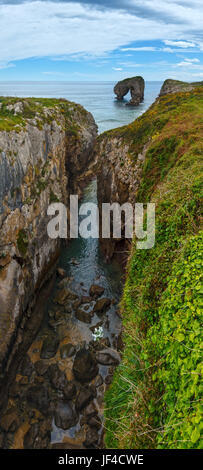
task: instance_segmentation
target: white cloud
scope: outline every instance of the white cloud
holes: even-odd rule
[[[67,75],[62,72],[54,71],[45,71],[41,73],[44,73],[42,74],[49,76],[47,75],[52,76],[63,76]]]
[[[203,73],[196,73],[191,75],[194,77],[196,77],[203,78]]]
[[[143,64],[138,63],[128,62],[121,62],[121,66],[122,64],[123,66],[132,68],[141,67],[145,66],[145,64],[141,63]]]
[[[117,67],[113,67],[111,68],[115,71],[122,71],[123,69],[124,68]]]
[[[155,47],[148,46],[145,46],[141,47],[135,47],[121,48],[121,51],[154,51],[159,50]]]
[[[174,51],[174,49],[167,47],[165,47],[163,48],[162,49],[163,52],[173,53]]]
[[[193,63],[199,63],[200,61],[200,60],[196,58],[190,59],[192,58],[186,58],[184,59],[186,62]]]
[[[122,48],[126,51],[153,51],[157,49],[151,46],[129,47],[129,43],[160,40],[167,46],[193,49],[198,46],[203,49],[203,43],[201,38],[202,24],[202,15],[201,2],[196,0],[192,3],[188,0],[156,0],[152,2],[148,0],[131,0],[130,4],[140,8],[140,14],[129,13],[132,9],[123,11],[116,9],[110,9],[91,7],[82,3],[67,3],[62,1],[58,2],[37,0],[38,1],[29,1],[19,4],[0,4],[0,51],[1,61],[6,63],[10,61],[38,57],[55,57],[59,56],[80,58],[85,57],[101,57],[116,49]],[[172,41],[171,38],[178,38]]]
[[[11,63],[3,62],[0,61],[0,70],[9,68],[14,67],[15,67],[15,64]]]
[[[191,62],[188,62],[182,61],[176,65],[179,67],[190,67],[191,66]]]
[[[171,46],[183,48],[185,49],[190,48],[196,47],[196,44],[192,42],[181,41],[177,41],[165,40],[164,42],[166,45]]]
[[[195,64],[192,62],[183,61],[177,64],[175,64],[175,68],[176,66],[181,67],[185,67],[189,69],[198,69],[203,70],[203,65],[199,64]]]

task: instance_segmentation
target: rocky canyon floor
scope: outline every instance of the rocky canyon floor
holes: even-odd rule
[[[40,295],[34,313],[41,324],[38,333],[34,336],[29,348],[22,353],[16,371],[8,391],[8,403],[1,417],[1,435],[2,445],[7,448],[92,448],[103,447],[103,395],[111,381],[115,366],[120,362],[121,332],[121,322],[117,306],[121,293],[121,284],[122,270],[116,260],[107,265],[99,249],[98,240],[78,238],[62,249],[56,275]],[[96,200],[96,179],[86,187],[83,202]]]

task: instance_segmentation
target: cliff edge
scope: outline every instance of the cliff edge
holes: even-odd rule
[[[160,92],[160,96],[161,96],[172,93],[183,92],[187,92],[191,91],[195,88],[201,86],[203,86],[203,82],[194,82],[190,83],[177,80],[170,79],[166,79],[168,80],[165,80],[161,88]]]
[[[87,169],[93,157],[93,148],[97,132],[97,127],[91,114],[84,110],[82,106],[64,100],[38,99],[0,98],[0,361],[1,367],[6,367],[18,329],[25,316],[30,314],[38,291],[50,273],[50,269],[59,254],[60,242],[49,238],[47,234],[47,224],[50,219],[47,215],[47,208],[50,203],[60,201],[67,205],[70,192],[80,193],[80,178]]]

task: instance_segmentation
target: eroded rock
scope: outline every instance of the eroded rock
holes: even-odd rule
[[[89,388],[85,388],[81,389],[77,397],[76,401],[76,405],[75,405],[77,410],[80,411],[87,406],[94,397],[92,390]]]
[[[57,404],[55,412],[55,422],[56,426],[64,430],[66,430],[76,425],[78,420],[78,417],[73,407],[69,402],[61,401]]]
[[[78,309],[75,313],[76,318],[82,322],[87,323],[91,323],[92,315],[93,317],[93,312],[89,312],[82,309]]]
[[[90,296],[94,298],[100,297],[104,292],[104,288],[101,286],[94,284],[92,285],[91,286],[89,292]]]
[[[27,392],[27,400],[29,404],[43,413],[45,413],[48,411],[50,402],[48,391],[46,386],[41,385],[37,385],[29,388]]]
[[[51,364],[48,370],[48,375],[50,379],[51,384],[57,389],[60,390],[64,390],[67,384],[67,380],[66,375],[63,371],[61,371],[57,364]]]
[[[99,363],[103,365],[116,365],[120,363],[121,359],[121,357],[119,353],[115,350],[110,348],[106,348],[106,349],[100,351],[96,353],[96,358]]]
[[[98,300],[97,301],[94,307],[94,312],[98,313],[96,314],[101,314],[107,311],[110,306],[111,302],[111,299],[107,298],[102,298]]]
[[[44,340],[41,351],[40,356],[43,359],[49,359],[55,356],[59,346],[59,339],[55,336],[49,336]]]
[[[75,349],[74,345],[73,345],[70,343],[66,344],[65,344],[60,347],[60,355],[62,359],[65,359],[71,357],[75,354]]]
[[[114,88],[114,92],[117,96],[117,100],[122,100],[127,94],[130,90],[131,96],[131,100],[126,104],[135,106],[140,104],[143,101],[144,97],[144,92],[145,84],[144,80],[141,76],[137,76],[131,78],[125,79],[117,83]]]
[[[98,371],[98,366],[96,362],[95,358],[91,352],[85,349],[80,349],[82,350],[78,351],[75,357],[73,365],[73,372],[75,376],[76,379],[81,382],[86,382],[90,381],[97,375]]]

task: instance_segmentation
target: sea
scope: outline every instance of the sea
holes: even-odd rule
[[[126,106],[127,101],[130,99],[130,92],[121,103],[117,101],[113,91],[116,82],[81,82],[43,81],[39,82],[35,81],[14,81],[6,82],[0,81],[0,96],[34,97],[63,98],[73,101],[82,105],[87,110],[92,113],[97,124],[99,133],[121,126],[128,124],[134,120],[148,109],[148,108],[154,101],[158,95],[162,86],[162,82],[148,81],[145,84],[145,97],[143,103],[136,107]]]

